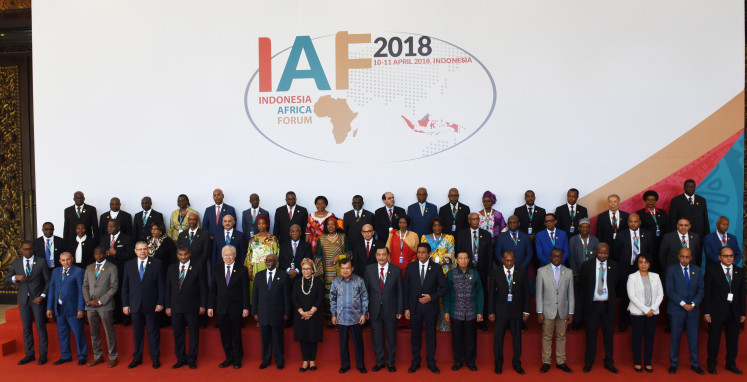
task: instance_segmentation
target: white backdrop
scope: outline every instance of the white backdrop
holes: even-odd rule
[[[227,202],[239,211],[248,208],[248,194],[258,192],[264,208],[272,211],[283,202],[285,191],[296,190],[300,204],[312,209],[314,196],[327,195],[331,210],[339,215],[350,208],[351,195],[363,194],[368,210],[379,208],[383,191],[393,191],[401,207],[414,202],[417,186],[428,187],[432,203],[443,205],[450,186],[459,186],[462,202],[478,209],[482,192],[489,189],[498,195],[497,209],[507,214],[523,202],[523,191],[530,187],[538,193],[537,205],[550,209],[564,202],[565,190],[575,186],[584,195],[620,175],[696,125],[743,89],[744,4],[740,1],[681,0],[659,1],[540,0],[526,1],[380,1],[373,3],[342,1],[249,1],[167,0],[160,1],[42,0],[34,2],[34,115],[38,223],[51,220],[61,229],[64,208],[72,204],[73,191],[81,190],[101,214],[108,209],[109,197],[120,196],[125,211],[137,213],[142,195],[152,196],[155,208],[167,215],[176,208],[176,195],[186,193],[200,214],[210,203],[213,188],[223,188]],[[258,68],[258,38],[271,37],[273,56],[292,45],[296,36],[323,37],[341,31],[376,36],[430,35],[469,53],[477,62],[459,67],[450,81],[427,89],[429,93],[405,110],[413,121],[452,102],[451,116],[468,122],[461,126],[474,136],[447,150],[420,159],[419,155],[392,156],[407,152],[409,135],[389,129],[399,116],[376,119],[376,111],[398,112],[407,96],[383,101],[380,95],[354,81],[360,70],[352,70],[350,91],[335,91],[334,37],[313,40],[335,98],[347,97],[350,110],[361,112],[350,124],[362,134],[335,146],[330,143],[330,119],[314,116],[314,125],[282,133],[265,121],[256,128],[247,116],[256,106],[256,92],[249,83]],[[277,87],[289,51],[272,60],[273,90]],[[413,82],[406,77],[384,84],[388,91],[407,93]],[[312,80],[296,80],[287,96],[314,92]],[[370,57],[378,44],[351,45],[351,57]],[[478,124],[486,118],[491,105],[490,79],[495,83],[495,109],[480,130]],[[269,141],[260,132],[315,159],[295,154]],[[369,106],[355,100],[369,97]],[[298,68],[310,67],[304,58]]]

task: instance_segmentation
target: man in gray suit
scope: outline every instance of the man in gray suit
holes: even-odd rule
[[[21,314],[26,356],[17,363],[22,365],[35,360],[33,330],[33,324],[36,323],[39,339],[39,357],[38,364],[42,365],[47,362],[48,339],[46,327],[47,320],[45,299],[47,295],[50,281],[50,272],[45,259],[33,256],[34,252],[32,241],[24,240],[19,249],[21,256],[12,263],[3,281],[7,284],[18,284],[17,300]]]
[[[551,263],[539,269],[537,273],[536,288],[536,307],[539,322],[542,326],[543,333],[542,340],[542,366],[539,372],[546,373],[550,368],[553,333],[556,335],[556,356],[557,368],[568,373],[573,372],[566,364],[566,358],[565,349],[566,341],[565,337],[567,326],[573,322],[574,302],[575,303],[572,271],[561,264],[563,259],[563,253],[561,249],[556,248],[551,250],[550,259]]]
[[[113,312],[115,307],[114,298],[119,288],[118,268],[112,263],[107,261],[106,247],[97,247],[94,251],[95,263],[88,265],[85,271],[82,289],[83,297],[86,302],[86,309],[88,316],[94,359],[86,366],[91,367],[103,362],[103,354],[101,346],[100,328],[103,322],[109,354],[108,368],[116,367],[118,360],[118,355],[114,327],[114,319]]]
[[[372,341],[377,363],[372,369],[375,373],[385,367],[385,355],[382,337],[385,337],[387,357],[386,362],[389,372],[395,372],[396,338],[396,332],[398,321],[403,312],[403,295],[402,274],[400,269],[389,262],[390,253],[387,247],[376,248],[375,256],[377,263],[368,265],[365,270],[364,279],[369,298],[369,317],[372,333]]]

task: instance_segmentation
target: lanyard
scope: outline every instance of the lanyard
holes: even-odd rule
[[[583,238],[581,240],[584,251],[585,259],[588,254],[588,237],[586,241],[585,242]]]
[[[510,233],[513,241],[516,246],[518,246],[518,235],[516,233],[512,232]]]
[[[507,275],[508,289],[509,294],[513,293],[512,292],[512,287],[514,275],[512,274],[510,270],[508,271],[509,275]]]

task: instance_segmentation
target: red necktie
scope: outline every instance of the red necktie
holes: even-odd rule
[[[383,291],[384,285],[384,272],[383,274],[384,269],[382,266],[380,269],[380,279],[379,277],[380,285],[380,286]]]
[[[220,208],[217,204],[216,206],[216,225],[218,225],[220,224],[219,220],[220,214]]]
[[[370,256],[370,243],[368,240],[366,243],[366,252],[367,256]],[[382,269],[383,271],[383,268]]]
[[[292,214],[293,210],[291,207],[289,210],[289,219],[292,220]]]

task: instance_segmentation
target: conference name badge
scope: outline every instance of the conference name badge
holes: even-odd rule
[[[507,296],[507,300],[508,302],[512,302],[513,298],[513,296],[510,292]]]

